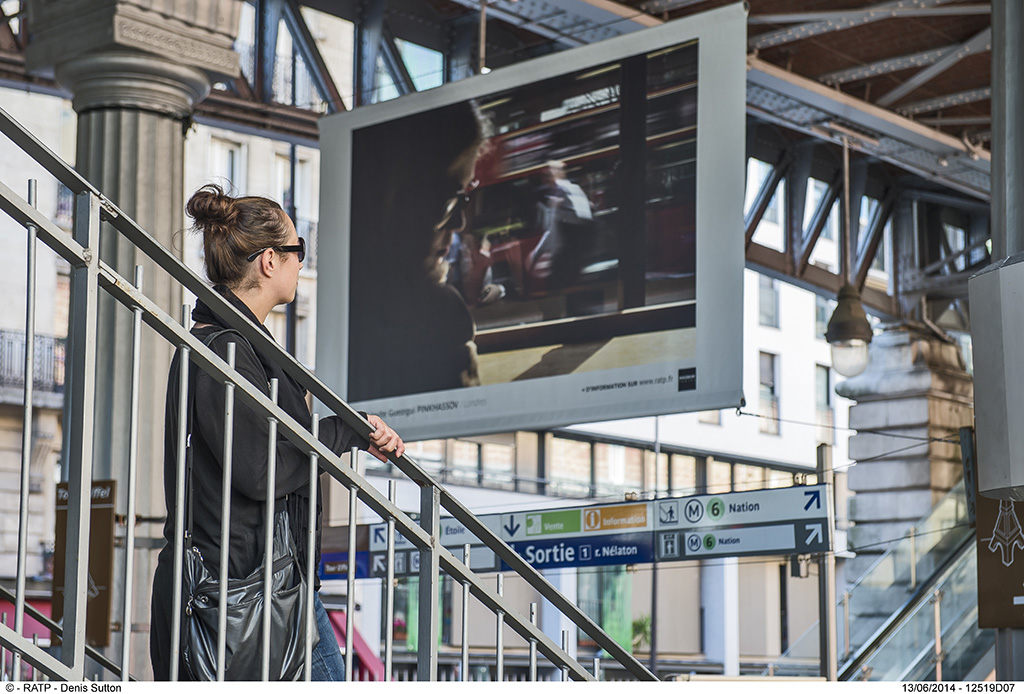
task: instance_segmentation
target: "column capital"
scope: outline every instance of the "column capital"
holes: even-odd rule
[[[193,103],[207,94],[210,80],[220,77],[232,78],[239,74],[239,58],[233,47],[241,10],[242,0],[40,0],[35,0],[27,5],[33,37],[25,52],[30,70],[41,72],[55,67],[58,81],[74,93],[76,110],[100,106],[138,107],[178,114],[191,112]],[[102,95],[101,79],[112,78],[107,97]],[[144,92],[133,99],[126,88],[130,84]],[[88,85],[89,96],[79,95],[80,85]],[[197,75],[206,86],[196,87]],[[89,72],[98,69],[103,73],[90,76]],[[145,89],[147,81],[156,83]],[[180,92],[171,98],[170,91]]]
[[[97,108],[136,108],[182,118],[191,114],[195,105],[209,93],[210,81],[206,73],[193,67],[177,64],[145,53],[108,51],[93,53],[57,65],[56,79],[73,93],[73,108],[80,113]]]

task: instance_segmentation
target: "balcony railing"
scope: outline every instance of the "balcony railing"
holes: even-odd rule
[[[36,335],[34,342],[34,389],[44,392],[62,393],[64,389],[65,375],[65,338]],[[24,332],[14,331],[0,331],[0,387],[23,387],[25,383],[25,359],[26,337]]]

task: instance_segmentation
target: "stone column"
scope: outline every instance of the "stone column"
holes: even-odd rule
[[[82,175],[168,249],[182,257],[184,218],[183,164],[184,140],[195,104],[208,94],[213,80],[238,76],[238,55],[232,50],[242,4],[237,0],[39,0],[28,4],[33,36],[25,54],[31,70],[54,69],[57,80],[73,94],[73,105],[78,115],[76,167]],[[101,291],[97,377],[95,477],[118,479],[118,513],[128,508],[126,494],[132,313]],[[143,332],[140,394],[137,511],[141,516],[163,516],[163,428],[166,373],[174,349],[147,329]],[[131,281],[136,263],[143,265],[145,293],[177,319],[183,299],[181,287],[140,253],[110,225],[103,225],[100,244],[100,257]],[[156,523],[138,529],[132,622],[138,627],[133,638],[131,671],[141,677],[149,675],[148,631],[151,584],[158,543],[144,543],[145,535],[160,537],[163,524]],[[121,580],[115,581],[113,622],[121,622]],[[123,553],[117,553],[116,572],[123,572]],[[120,652],[119,637],[110,644]]]
[[[959,345],[943,339],[924,326],[905,323],[887,326],[871,343],[869,366],[865,372],[836,386],[838,394],[856,401],[849,411],[850,427],[859,432],[850,439],[849,458],[858,463],[849,469],[849,489],[857,494],[850,503],[850,545],[857,550],[857,558],[847,561],[847,579],[857,580],[888,547],[888,541],[903,537],[962,476],[962,464],[958,444],[923,440],[933,438],[957,439],[959,427],[973,424],[973,383],[964,366]]]

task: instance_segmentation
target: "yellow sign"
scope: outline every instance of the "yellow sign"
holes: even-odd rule
[[[584,509],[584,531],[598,531],[628,529],[633,528],[646,528],[648,524],[647,515],[647,503],[588,509]]]

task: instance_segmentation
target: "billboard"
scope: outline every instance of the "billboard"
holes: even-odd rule
[[[321,205],[319,247],[317,371],[321,378],[359,408],[380,414],[408,440],[557,426],[608,419],[738,406],[741,400],[744,139],[745,115],[745,13],[739,4],[626,36],[532,61],[321,120]]]

